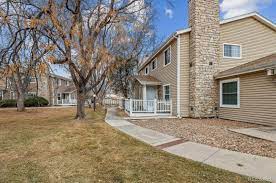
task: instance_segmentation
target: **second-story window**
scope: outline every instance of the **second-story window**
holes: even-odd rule
[[[224,47],[224,51],[223,55],[224,53],[224,58],[230,58],[241,59],[241,47],[240,45],[230,44],[225,44],[223,45]]]
[[[30,77],[30,83],[36,83],[36,77]]]
[[[170,62],[171,64],[171,48],[170,47],[164,51],[164,64],[165,66],[169,64]]]
[[[148,75],[149,73],[149,69],[148,65],[145,69],[145,75]]]
[[[155,60],[157,59],[153,60],[151,64],[151,68],[152,70],[156,69],[157,65],[157,60]]]
[[[66,81],[66,86],[69,86],[70,84],[70,82],[68,81]]]
[[[62,83],[61,79],[58,79],[58,86],[61,86],[61,81]]]

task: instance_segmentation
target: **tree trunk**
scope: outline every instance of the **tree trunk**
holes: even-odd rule
[[[18,112],[22,112],[25,111],[24,99],[24,95],[18,93],[17,100],[17,110]]]
[[[77,113],[75,118],[79,120],[81,120],[85,118],[85,95],[86,97],[85,92],[81,91],[77,91]]]

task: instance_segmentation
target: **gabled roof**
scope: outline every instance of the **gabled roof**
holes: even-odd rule
[[[67,86],[59,87],[57,90],[58,93],[74,93],[72,92],[76,91],[76,87],[72,85],[71,86]]]
[[[55,74],[50,74],[50,77],[55,78],[61,79],[69,81],[72,81],[72,79],[62,76]]]
[[[253,18],[267,26],[273,30],[276,31],[276,25],[272,22],[263,16],[256,12],[251,12],[253,13],[250,13],[234,17],[220,21],[220,25],[222,25],[237,21],[250,17]],[[178,35],[188,33],[191,31],[191,28],[186,28],[188,29],[183,29],[175,32],[168,37],[153,53],[140,67],[139,70],[140,71],[157,55],[160,51],[170,44],[172,40],[176,39]]]
[[[136,76],[133,77],[141,84],[144,85],[162,85],[161,81],[160,81],[154,77],[149,75],[138,75]]]
[[[264,70],[271,69],[276,69],[276,53],[273,54],[253,61],[249,62],[233,68],[223,71],[219,73],[215,76],[216,79],[220,79],[233,76],[250,73]]]

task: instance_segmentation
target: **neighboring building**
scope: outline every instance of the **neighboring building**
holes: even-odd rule
[[[43,97],[49,101],[49,105],[76,105],[76,90],[74,85],[71,79],[53,74],[47,74],[36,78],[37,82],[35,77],[31,78],[31,80],[28,89],[27,96],[25,97],[35,96],[39,96]],[[2,79],[4,80],[0,80],[0,100],[5,99],[16,99],[16,93],[13,88],[9,79]]]
[[[139,73],[134,84],[135,91],[133,92],[134,98],[146,100],[163,99],[172,101],[172,114],[181,117],[212,117],[217,116],[221,118],[270,125],[276,125],[276,30],[276,25],[256,12],[219,21],[219,1],[193,0],[189,0],[189,28],[175,32],[160,46],[148,60],[144,62],[140,68]]]

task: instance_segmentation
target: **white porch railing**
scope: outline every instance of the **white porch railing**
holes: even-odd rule
[[[106,98],[103,100],[103,104],[105,105],[112,106],[117,106],[122,107],[123,105],[123,99],[112,99]]]
[[[149,115],[149,116],[153,115],[157,115],[166,114],[167,115],[172,113],[172,103],[169,99],[169,101],[163,100],[143,100],[131,99],[127,99],[129,100],[125,100],[125,108],[126,112],[128,112],[130,116],[139,115],[145,115],[143,116]]]
[[[75,99],[61,99],[63,100],[58,100],[57,103],[59,105],[76,105],[77,104],[77,100]]]

